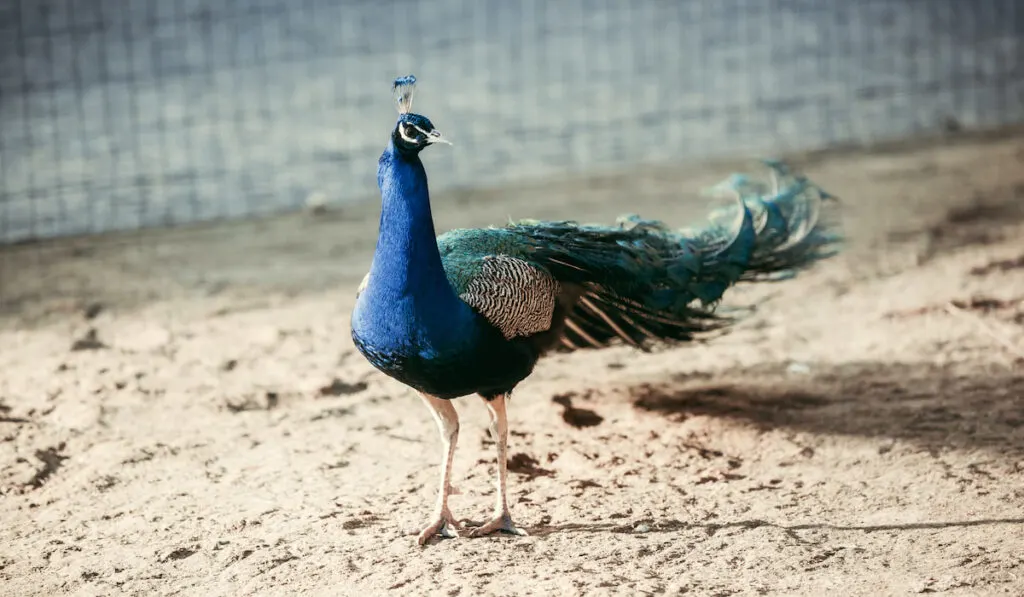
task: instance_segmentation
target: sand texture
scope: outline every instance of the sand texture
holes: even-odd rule
[[[374,371],[352,348],[348,321],[356,285],[366,270],[376,237],[376,203],[260,221],[9,247],[0,252],[0,589],[4,595],[446,595],[1024,595],[1024,364],[1013,354],[1024,349],[1024,136],[1006,136],[797,157],[795,165],[842,199],[849,245],[842,255],[788,283],[733,289],[726,304],[758,308],[721,339],[642,354],[623,348],[551,357],[519,389],[510,406],[510,489],[513,514],[531,536],[446,540],[419,549],[410,533],[426,522],[436,489],[440,444],[432,421],[413,393]],[[606,221],[627,210],[685,225],[708,207],[695,191],[743,164],[725,163],[696,168],[653,168],[502,190],[437,194],[434,206],[438,229],[503,223],[508,216]],[[463,420],[451,509],[460,517],[480,522],[491,509],[494,448],[479,399],[456,401]]]

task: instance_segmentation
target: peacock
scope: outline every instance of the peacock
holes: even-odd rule
[[[379,158],[377,176],[382,199],[379,235],[369,272],[358,287],[350,326],[355,347],[376,369],[417,391],[435,420],[443,444],[440,485],[431,518],[417,538],[420,546],[434,537],[482,536],[499,531],[523,536],[527,534],[512,521],[507,500],[507,403],[514,388],[531,373],[539,358],[551,352],[601,348],[621,342],[644,351],[658,344],[691,341],[725,328],[733,318],[716,314],[716,307],[727,288],[740,282],[781,279],[837,252],[841,235],[821,217],[823,204],[833,197],[779,161],[765,161],[771,175],[769,183],[736,174],[714,189],[733,198],[698,229],[676,230],[656,221],[626,215],[613,225],[585,225],[570,221],[513,221],[502,227],[451,230],[437,238],[432,217],[426,170],[418,154],[431,144],[450,143],[427,117],[411,112],[416,79],[411,75],[395,79],[392,89],[399,114],[385,150]],[[452,399],[478,394],[488,408],[491,434],[497,446],[496,501],[493,517],[478,527],[464,529],[448,508],[452,466],[460,425]]]

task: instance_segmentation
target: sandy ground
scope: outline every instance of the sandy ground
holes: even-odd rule
[[[354,288],[367,267],[376,232],[377,204],[247,223],[7,248],[0,255],[3,317],[0,321],[0,573],[3,595],[603,595],[607,594],[784,595],[1024,594],[1024,366],[1012,356],[1024,343],[1024,134],[875,151],[800,157],[796,165],[842,198],[850,245],[844,254],[793,282],[735,289],[729,302],[759,309],[718,341],[641,354],[620,348],[550,358],[521,387],[511,406],[512,512],[532,536],[450,540],[419,548],[408,534],[425,522],[436,489],[439,442],[428,414],[411,392],[377,374],[353,350],[347,329]],[[571,217],[600,221],[630,210],[684,224],[707,207],[692,192],[738,166],[718,163],[699,169],[661,168],[526,187],[436,197],[438,228],[503,222],[505,217]],[[471,398],[457,403],[464,422],[454,475],[464,494],[451,498],[456,515],[479,522],[491,508],[493,455],[482,404]]]

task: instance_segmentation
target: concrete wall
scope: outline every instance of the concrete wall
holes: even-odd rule
[[[429,116],[457,145],[435,151],[426,159],[433,189],[499,185],[506,181],[654,161],[676,161],[731,154],[754,154],[894,138],[943,128],[952,120],[969,129],[1024,121],[1024,3],[1013,0],[399,0],[0,0],[0,241],[245,216],[298,207],[314,192],[336,203],[374,197],[376,161],[395,119],[389,88],[392,77],[413,72],[420,80],[415,110]]]

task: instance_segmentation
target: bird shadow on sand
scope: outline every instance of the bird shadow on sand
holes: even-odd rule
[[[835,365],[813,364],[794,373],[787,363],[772,363],[728,372],[679,374],[663,379],[586,393],[596,405],[595,394],[604,394],[607,400],[628,400],[634,408],[665,417],[670,425],[694,417],[725,419],[764,430],[783,429],[812,434],[856,436],[878,440],[880,457],[893,449],[895,442],[905,442],[937,456],[948,450],[984,450],[1014,460],[1024,456],[1024,371],[998,363],[971,368],[961,365],[954,367],[909,363],[857,362]],[[710,536],[717,533],[765,528],[781,531],[800,543],[814,543],[814,532],[904,532],[1013,525],[1024,531],[1024,517],[1002,517],[865,525],[834,524],[823,522],[784,524],[755,519],[722,522],[662,520],[543,524],[524,527],[530,535],[540,537],[564,533],[612,533],[635,534],[701,531]],[[992,477],[992,473],[979,468],[971,472]]]
[[[675,533],[691,530],[702,530],[710,537],[721,531],[743,531],[762,528],[777,529],[795,538],[802,543],[808,542],[797,535],[803,531],[855,532],[865,533],[903,531],[930,530],[1008,525],[1016,525],[1024,529],[1024,518],[992,518],[985,519],[868,525],[840,525],[824,523],[810,523],[786,525],[755,519],[721,523],[701,522],[687,522],[676,520],[653,521],[644,525],[641,531],[638,525],[615,523],[572,523],[560,525],[541,525],[526,528],[530,535],[541,537],[557,533],[574,532],[640,534],[656,533]]]
[[[785,364],[774,364],[717,374],[679,375],[664,381],[645,382],[626,388],[625,394],[637,409],[679,420],[697,416],[731,419],[765,429],[782,428],[817,434],[858,436],[911,442],[931,452],[953,449],[983,449],[1006,454],[1024,454],[1024,368],[1013,368],[998,363],[974,368],[874,362],[857,362],[837,365],[811,364],[809,372],[790,373]]]

